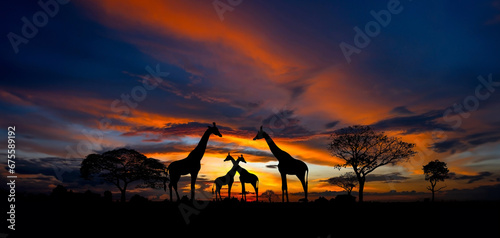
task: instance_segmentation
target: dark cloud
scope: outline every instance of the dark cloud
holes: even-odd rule
[[[256,156],[260,158],[258,161],[254,161],[257,162],[264,162],[271,161],[275,160],[275,159],[274,155],[270,152],[252,149],[245,148],[242,150],[236,150],[235,153],[241,153],[245,155],[248,154]]]
[[[303,138],[311,136],[316,134],[316,132],[311,131],[305,127],[300,123],[300,119],[294,115],[294,111],[285,109],[276,112],[266,118],[261,122],[266,132],[275,137],[286,138]]]
[[[212,126],[212,123],[189,122],[187,123],[166,123],[164,127],[139,127],[131,129],[131,131],[123,133],[122,136],[133,136],[149,134],[157,134],[163,137],[176,136],[182,136],[186,135],[199,134],[199,132],[203,133],[207,128],[207,126]],[[222,129],[231,130],[230,128],[226,127],[217,126],[220,130]]]
[[[180,141],[171,141],[163,142],[163,139],[162,142],[154,143],[149,143],[133,145],[123,146],[126,148],[132,148],[137,151],[144,154],[147,153],[159,153],[180,152],[187,152],[191,151],[194,147],[193,145],[188,145]],[[113,148],[108,148],[101,151],[96,152],[98,153],[102,153],[106,151],[110,150]]]
[[[189,122],[187,123],[167,123],[162,127],[137,127],[130,129],[130,131],[120,134],[123,136],[142,136],[146,138],[142,142],[160,142],[166,139],[175,139],[179,137],[186,136],[201,136],[206,130],[208,126],[212,126],[212,122]],[[256,130],[250,130],[250,128],[239,129],[235,130],[230,127],[224,126],[216,123],[216,125],[222,135],[230,135],[250,138],[255,135]]]
[[[452,131],[453,129],[450,125],[438,122],[436,121],[442,117],[444,113],[440,110],[433,110],[422,114],[411,116],[403,116],[386,119],[377,122],[371,125],[374,128],[378,130],[403,130],[405,134],[412,134],[433,131],[437,129],[444,131]]]
[[[81,163],[82,159],[69,159],[53,157],[46,157],[48,158],[31,159],[27,159],[21,158],[17,159],[16,168],[16,173],[23,174],[42,174],[44,175],[60,177],[58,174],[61,174],[63,179],[67,176],[68,172],[75,170],[79,170]],[[60,173],[64,171],[64,173]]]
[[[452,200],[496,200],[496,201],[500,200],[500,183],[495,185],[487,185],[469,189],[455,189],[447,190],[443,191],[444,195],[443,194],[443,199]]]
[[[80,177],[80,167],[82,159],[70,159],[54,157],[48,157],[46,158],[31,159],[19,158],[16,159],[16,173],[23,181],[19,187],[19,191],[34,193],[49,193],[52,189],[54,185],[62,184],[69,189],[77,190],[81,190],[90,186],[94,186],[101,185],[101,181],[96,181],[86,180]],[[107,189],[113,188],[112,186],[108,186]]]
[[[366,177],[366,181],[369,182],[373,182],[378,181],[386,183],[399,183],[401,182],[409,179],[410,178],[402,175],[400,174],[402,173],[396,172],[395,173],[385,174],[375,174],[367,175]]]
[[[411,115],[416,114],[405,107],[407,106],[398,106],[400,107],[396,107],[392,109],[389,113],[392,114],[407,115]]]
[[[297,98],[305,92],[308,86],[309,85],[305,85],[298,80],[297,83],[291,85],[287,85],[285,86],[290,92],[292,100]]]
[[[452,153],[454,153],[457,151],[462,151],[466,149],[468,147],[459,139],[449,139],[442,142],[437,142],[430,146],[430,148],[439,153],[441,153],[449,151]]]
[[[274,165],[266,165],[266,168],[276,169],[278,166],[277,164],[272,164]]]
[[[483,179],[492,175],[492,173],[487,171],[482,171],[484,172],[479,172],[479,174],[475,175],[462,175],[451,172],[449,174],[450,178],[454,180],[468,180],[467,183],[470,184]]]
[[[433,110],[422,114],[409,116],[400,116],[382,120],[371,125],[374,129],[381,130],[404,130],[403,134],[411,134],[428,132],[432,132],[438,130],[446,132],[454,131],[461,132],[466,132],[460,128],[454,128],[449,124],[438,122],[443,116],[443,112],[440,110]],[[494,126],[483,131],[467,135],[460,134],[462,137],[451,138],[431,144],[430,148],[439,153],[450,152],[452,153],[464,151],[483,144],[500,141],[500,136],[498,127]],[[397,107],[391,111],[396,111],[403,112],[405,108],[403,107]]]
[[[477,133],[469,135],[466,136],[465,139],[468,143],[475,146],[487,143],[493,142],[500,141],[500,131],[497,130],[500,128],[495,128],[494,130]]]
[[[371,174],[366,176],[366,181],[369,182],[375,182],[394,183],[399,183],[401,182],[409,179],[409,177],[404,176],[400,173],[398,172],[394,172],[396,173],[382,174]],[[333,177],[325,180],[318,180],[321,182],[327,182],[332,181],[332,180],[337,177]]]
[[[335,127],[340,121],[336,120],[337,121],[328,122],[330,123],[325,124],[325,128],[328,129]]]
[[[250,127],[245,126],[237,128],[242,131],[244,131],[254,133],[260,129],[257,127]]]
[[[477,146],[484,144],[489,143],[500,141],[500,135],[497,128],[493,127],[488,131],[481,132],[463,136],[461,137],[448,139],[444,141],[435,143],[430,146],[430,148],[439,153],[450,152],[452,153],[465,151]]]

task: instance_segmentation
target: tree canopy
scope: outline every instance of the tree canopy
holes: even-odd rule
[[[359,201],[363,202],[363,190],[366,179],[366,175],[372,172],[377,168],[389,164],[395,165],[400,162],[407,161],[417,153],[413,150],[415,144],[402,141],[401,138],[387,136],[382,132],[375,132],[370,126],[355,125],[336,130],[330,137],[330,141],[328,148],[332,156],[340,158],[344,162],[336,165],[337,168],[348,167],[352,167],[359,182]]]
[[[267,198],[268,198],[269,202],[272,202],[272,200],[274,197],[279,198],[279,195],[275,194],[276,193],[272,190],[266,190],[265,192],[261,194],[262,197]]]
[[[133,182],[142,180],[147,187],[159,187],[159,184],[165,184],[167,179],[165,165],[156,159],[148,158],[135,150],[122,148],[110,151],[100,154],[89,154],[82,162],[80,170],[81,176],[86,179],[91,179],[98,177],[104,181],[115,185],[121,191],[121,202],[125,201],[125,195],[128,185]]]
[[[350,195],[354,187],[358,186],[358,181],[356,176],[354,172],[349,172],[337,177],[330,178],[326,181],[331,184],[342,188]]]
[[[438,181],[443,181],[447,178],[448,178],[449,169],[447,168],[447,164],[438,160],[433,160],[435,161],[430,161],[428,164],[423,166],[423,170],[425,175],[425,180],[429,181],[431,185],[426,188],[432,192],[432,201],[434,201],[434,195],[436,191],[440,191],[442,189],[446,187],[444,186],[442,187],[437,189],[435,188]]]

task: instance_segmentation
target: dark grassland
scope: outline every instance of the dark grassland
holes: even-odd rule
[[[194,209],[187,225],[179,208],[181,203],[157,202],[142,200],[124,203],[105,201],[99,197],[60,198],[42,195],[23,195],[16,202],[16,231],[8,231],[6,222],[0,229],[0,233],[8,233],[10,237],[280,237],[354,237],[378,235],[404,237],[450,237],[455,236],[464,237],[469,235],[474,237],[487,236],[500,237],[500,202],[417,202],[395,203],[366,202],[362,204],[354,203],[344,203],[323,201],[304,203],[247,203],[235,201],[214,202],[206,201],[207,206],[196,209],[189,201],[180,207],[190,207]],[[7,218],[6,208],[2,208],[5,219]]]

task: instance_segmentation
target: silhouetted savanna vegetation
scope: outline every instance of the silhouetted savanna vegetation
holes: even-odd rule
[[[499,217],[494,215],[500,213],[500,202],[415,202],[393,203],[369,202],[360,203],[350,202],[343,197],[329,198],[321,197],[308,203],[254,202],[246,202],[235,199],[225,199],[221,201],[191,201],[187,198],[177,202],[163,201],[151,201],[136,194],[126,202],[120,202],[118,198],[112,198],[109,191],[99,194],[89,191],[81,193],[72,192],[59,185],[50,195],[19,194],[16,232],[9,237],[161,237],[190,237],[213,236],[216,231],[216,237],[233,237],[237,234],[244,237],[318,237],[339,237],[384,234],[418,235],[427,236],[432,233],[437,236],[474,235],[474,236],[498,234]],[[182,204],[197,210],[189,217],[189,224],[186,223],[179,208]],[[195,203],[204,204],[203,208],[197,209]]]
[[[331,135],[328,149],[332,155],[342,160],[343,163],[336,164],[335,167],[339,168],[351,167],[358,181],[359,202],[363,202],[363,192],[367,176],[378,168],[389,164],[394,165],[398,163],[409,161],[417,152],[414,150],[415,144],[404,142],[401,138],[388,136],[383,132],[378,132],[374,130],[369,126],[359,125],[354,125],[337,130]]]

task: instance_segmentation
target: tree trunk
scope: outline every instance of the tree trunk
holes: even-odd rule
[[[361,203],[363,202],[363,192],[365,181],[365,177],[360,177],[359,180],[359,196],[358,200],[360,204]]]
[[[125,190],[121,190],[121,202],[125,202],[126,200],[126,191]]]
[[[125,183],[122,190],[122,188],[119,188],[121,192],[121,202],[124,202],[122,203],[126,202],[126,191],[127,183]]]
[[[434,182],[434,184],[431,180],[431,190],[430,188],[432,195],[431,203],[432,202],[434,202],[435,192],[435,187],[437,182]]]

